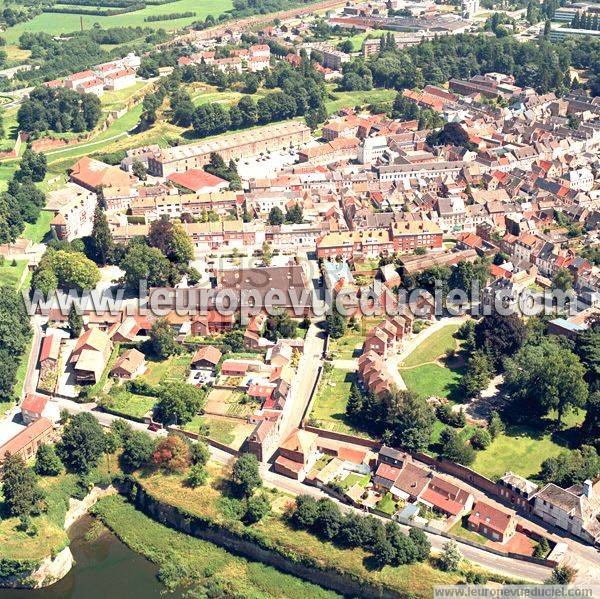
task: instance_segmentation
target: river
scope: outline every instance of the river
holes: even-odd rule
[[[76,562],[72,570],[62,579],[53,585],[42,589],[30,590],[21,589],[15,590],[0,589],[0,599],[103,599],[107,597],[135,599],[159,599],[165,588],[156,578],[157,570],[156,566],[131,550],[102,525],[89,516],[84,516],[71,527],[69,534],[71,541],[70,547]],[[176,593],[168,596],[178,599],[180,595]]]

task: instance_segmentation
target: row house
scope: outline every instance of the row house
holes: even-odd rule
[[[380,255],[387,255],[394,252],[394,241],[391,237],[390,230],[385,230],[331,232],[327,233],[318,238],[316,242],[317,254],[317,258],[325,258],[339,256],[347,260],[354,258],[358,255],[374,258]]]
[[[412,331],[413,317],[407,310],[406,314],[390,317],[371,328],[368,332],[363,345],[363,352],[374,352],[383,357],[393,348],[401,344],[405,336],[410,335]]]
[[[395,252],[411,252],[420,247],[426,248],[432,250],[442,248],[442,232],[438,224],[429,220],[413,221],[407,220],[392,223],[391,228],[391,235]]]
[[[451,161],[449,162],[444,162],[413,164],[400,164],[384,165],[376,167],[375,170],[381,182],[392,181],[408,182],[412,179],[430,180],[440,177],[448,177],[452,179],[456,179],[464,166],[464,161]]]

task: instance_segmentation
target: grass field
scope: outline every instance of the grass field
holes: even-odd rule
[[[4,264],[0,268],[0,285],[3,284],[18,288],[19,288],[22,278],[28,262],[27,260],[16,260],[16,266],[12,266],[12,260],[10,259],[5,259]]]
[[[372,103],[389,102],[393,101],[397,93],[395,90],[379,89],[375,89],[367,91],[357,91],[345,92],[333,91],[333,85],[329,91],[333,97],[328,98],[325,103],[328,113],[332,114],[346,107],[365,106]]]
[[[453,369],[437,364],[425,364],[413,368],[400,370],[401,376],[409,389],[418,393],[424,397],[429,397],[434,396],[447,398],[454,402],[460,400],[460,383],[464,369]]]
[[[254,425],[237,419],[207,415],[197,415],[194,419],[185,425],[184,429],[193,433],[198,433],[201,425],[208,426],[208,437],[235,449],[240,449],[244,441],[254,428]]]
[[[352,384],[356,379],[356,373],[335,367],[331,372],[323,375],[311,412],[311,420],[317,420],[319,426],[325,429],[365,437],[370,437],[367,433],[353,427],[346,417],[346,406]]]
[[[115,27],[138,26],[154,28],[161,28],[171,31],[179,29],[197,20],[202,20],[211,13],[215,18],[232,8],[233,4],[231,0],[204,0],[200,3],[196,0],[180,0],[168,4],[149,6],[141,10],[125,14],[109,16],[83,15],[83,29],[90,29],[97,23],[104,29]],[[80,14],[62,14],[42,13],[31,20],[7,29],[3,34],[9,44],[17,43],[20,35],[25,31],[44,32],[53,35],[72,32],[80,30]],[[193,17],[165,21],[145,22],[144,18],[149,16],[192,11],[197,14]]]
[[[448,532],[461,537],[484,545],[488,542],[487,538],[475,532],[468,529],[467,524],[468,516],[464,516],[462,519],[457,521]]]
[[[456,349],[457,345],[457,341],[454,336],[460,325],[451,324],[445,326],[431,335],[416,347],[403,362],[402,366],[407,368],[431,362],[442,356],[450,349]]]
[[[112,496],[101,500],[94,508],[94,513],[126,544],[133,550],[141,554],[165,571],[176,564],[184,571],[192,573],[196,583],[200,586],[210,583],[227,589],[229,596],[274,598],[289,597],[313,597],[317,599],[333,598],[339,595],[295,577],[280,572],[274,568],[236,556],[217,546],[181,533],[155,522],[137,510],[123,498],[119,496]]]
[[[50,231],[50,223],[53,217],[53,213],[42,209],[36,222],[32,224],[26,223],[24,231],[22,235],[25,238],[37,243],[42,242],[47,233]]]
[[[526,477],[535,477],[539,473],[542,462],[548,458],[556,456],[566,448],[558,444],[553,440],[550,432],[545,432],[526,426],[513,426],[507,428],[506,432],[498,436],[485,451],[477,451],[477,456],[472,468],[485,476],[494,479],[504,475],[509,470]]]

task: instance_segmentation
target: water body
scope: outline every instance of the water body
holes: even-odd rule
[[[29,590],[21,589],[14,590],[0,589],[0,599],[104,599],[108,598],[121,599],[160,599],[165,588],[156,578],[157,570],[156,566],[131,550],[106,528],[93,526],[94,521],[92,517],[86,515],[73,525],[69,531],[71,542],[70,547],[76,563],[70,572],[62,579],[53,585],[42,589]],[[179,599],[179,595],[175,592],[170,598]]]

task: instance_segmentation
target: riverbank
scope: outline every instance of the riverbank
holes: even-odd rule
[[[122,496],[112,496],[99,501],[91,512],[132,550],[140,554],[158,566],[158,578],[171,589],[180,586],[192,588],[196,591],[220,590],[231,596],[260,598],[309,597],[317,599],[333,599],[339,596],[318,586],[281,572],[274,568],[232,554],[216,545],[177,531],[155,521],[138,510]]]

